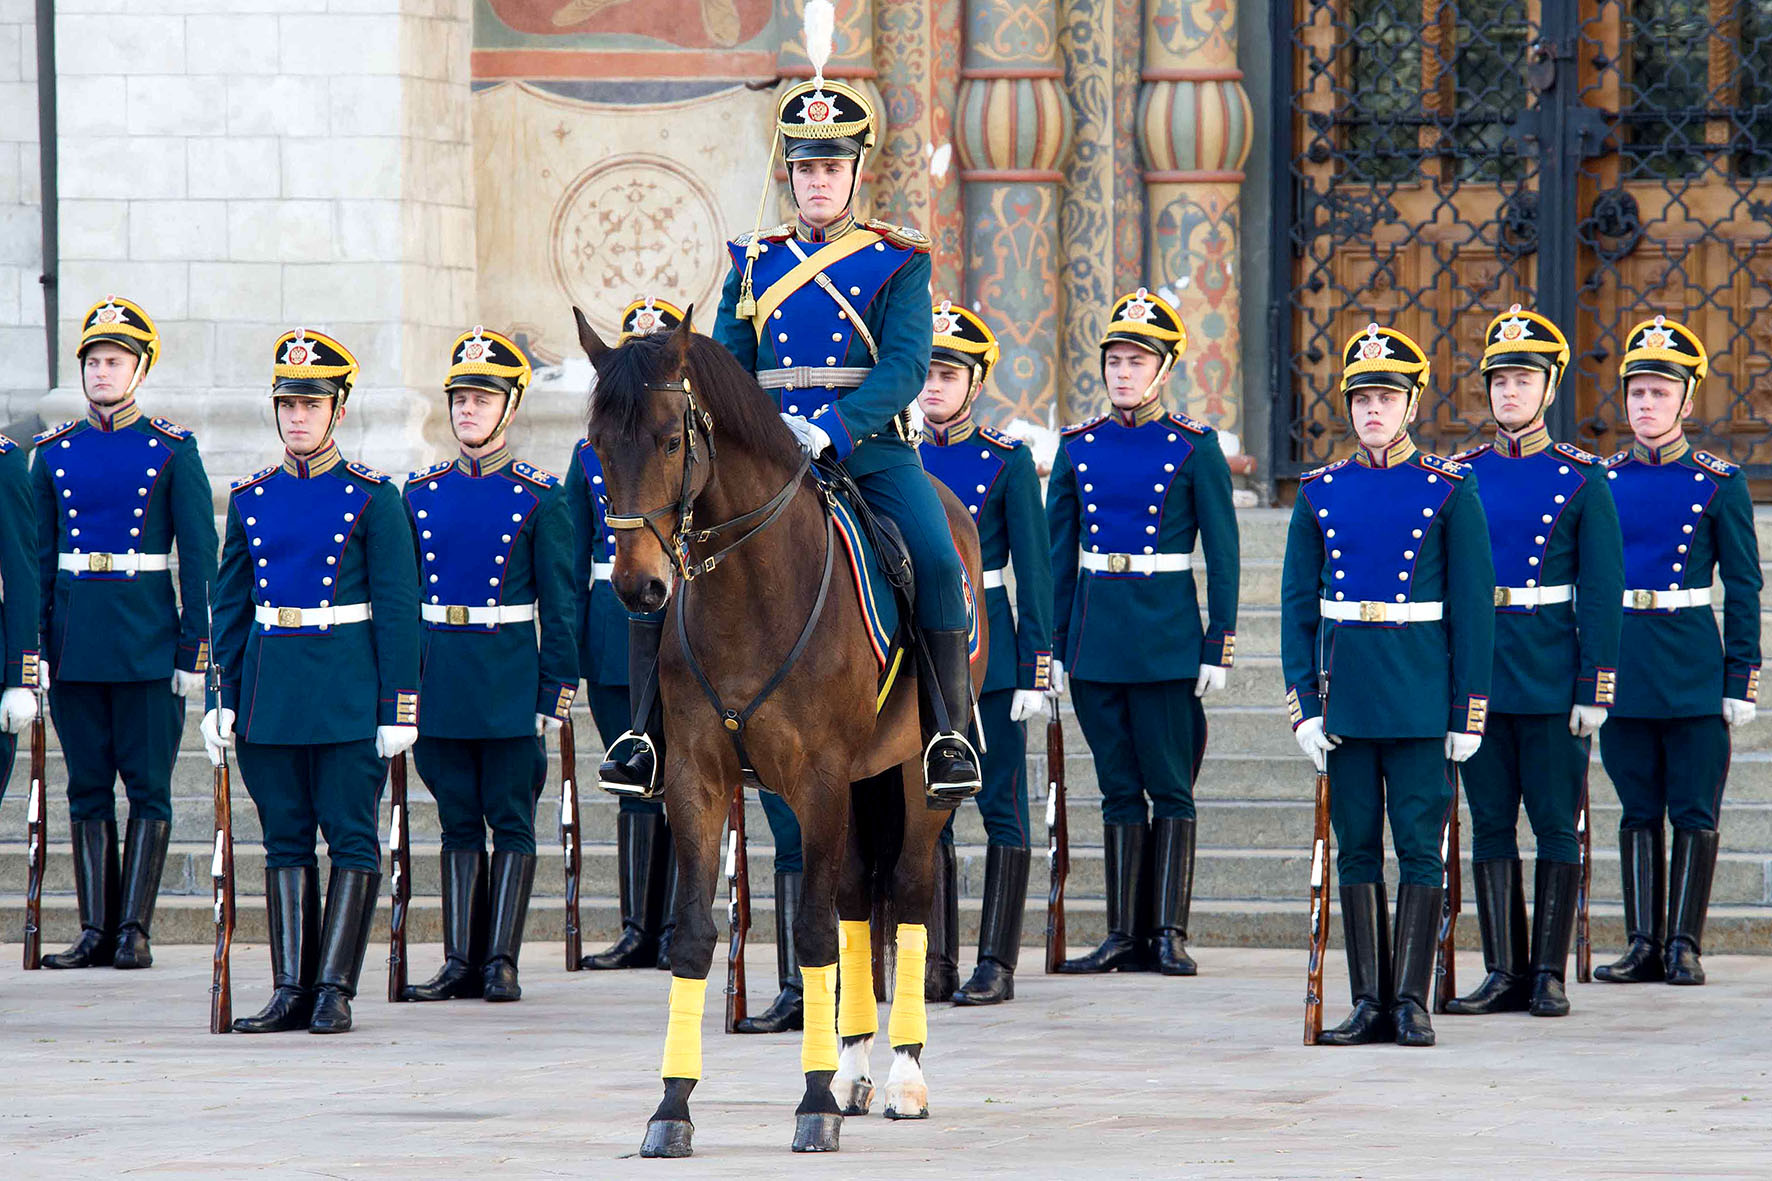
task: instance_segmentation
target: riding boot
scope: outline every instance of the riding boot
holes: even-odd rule
[[[1393,939],[1394,957],[1394,992],[1391,1003],[1391,1017],[1396,1030],[1396,1043],[1401,1046],[1428,1047],[1436,1043],[1428,1006],[1430,982],[1433,976],[1443,897],[1442,887],[1402,883],[1398,891],[1398,902]]]
[[[521,999],[518,975],[518,963],[537,861],[537,855],[495,851],[491,859],[490,886],[491,908],[486,960],[482,972],[484,999],[490,1002],[513,1002]]]
[[[660,902],[651,920],[651,928],[657,931],[655,968],[667,972],[671,970],[670,950],[676,927],[675,913],[677,900],[678,876],[674,845],[670,840],[667,827],[664,841],[665,853],[661,860],[665,868],[662,878],[662,887],[657,892]]]
[[[1627,828],[1620,831],[1621,872],[1625,922],[1629,945],[1621,959],[1593,970],[1594,980],[1615,983],[1634,983],[1664,980],[1665,968],[1662,956],[1665,934],[1667,881],[1663,831],[1659,824],[1651,828]]]
[[[935,807],[953,807],[978,793],[982,786],[978,756],[968,736],[972,715],[972,683],[968,632],[963,629],[933,629],[923,632],[938,683],[925,692],[939,692],[947,715],[948,728],[938,732],[932,718],[925,725],[924,775],[927,795]]]
[[[1153,849],[1151,862],[1154,887],[1154,908],[1151,934],[1147,942],[1148,961],[1152,970],[1171,976],[1194,976],[1198,968],[1185,949],[1195,866],[1196,822],[1192,818],[1157,819],[1152,823]]]
[[[654,963],[657,927],[650,921],[656,904],[652,885],[666,845],[666,820],[662,814],[623,811],[618,814],[619,893],[623,927],[617,941],[605,951],[581,957],[580,967],[589,970],[607,970],[648,967]]]
[[[1527,933],[1521,860],[1515,859],[1477,861],[1472,865],[1480,931],[1487,974],[1472,993],[1448,1001],[1445,1012],[1460,1015],[1483,1015],[1527,1010],[1531,985],[1526,973]]]
[[[318,870],[314,867],[266,869],[266,896],[270,955],[273,971],[274,991],[268,1003],[257,1015],[235,1019],[232,1026],[233,1032],[253,1034],[301,1030],[309,1027],[313,1005],[313,988],[318,969],[320,916]]]
[[[956,850],[952,844],[938,840],[935,852],[936,875],[927,933],[928,939],[925,972],[925,1001],[948,1001],[959,987],[957,958],[959,927]]]
[[[438,974],[426,983],[406,986],[403,995],[405,1001],[425,1002],[478,997],[481,993],[480,964],[474,958],[475,923],[485,889],[484,853],[480,850],[443,850],[440,856],[441,870],[443,936],[445,960]]]
[[[350,1002],[355,996],[369,940],[381,877],[379,873],[333,867],[327,894],[313,1012],[308,1028],[312,1034],[344,1033],[353,1028]]]
[[[1394,1040],[1395,1030],[1388,1008],[1392,985],[1392,966],[1387,900],[1383,882],[1344,885],[1339,890],[1353,1008],[1348,1017],[1336,1027],[1318,1035],[1318,1044],[1336,1046],[1372,1044]]]
[[[1719,833],[1715,830],[1675,829],[1670,878],[1672,892],[1669,899],[1668,932],[1664,963],[1667,983],[1675,985],[1703,985],[1706,978],[1701,962],[1702,938],[1710,897],[1719,844]]]
[[[952,994],[952,1003],[962,1006],[992,1005],[1014,999],[1014,975],[1018,962],[1031,856],[1029,849],[994,845],[988,846],[977,967],[967,983]]]
[[[41,966],[50,969],[74,969],[110,965],[115,950],[119,903],[119,874],[116,824],[113,820],[75,822],[71,827],[73,863],[81,925],[80,934],[67,951],[41,956]]]
[[[112,965],[118,969],[145,969],[152,965],[150,938],[151,923],[170,842],[171,822],[130,819],[127,826],[118,931]]]
[[[1565,989],[1567,959],[1573,936],[1581,869],[1577,864],[1541,861],[1537,862],[1535,877],[1534,917],[1531,948],[1531,989],[1529,1012],[1535,1017],[1558,1017],[1567,1015],[1570,1008]]]
[[[803,1028],[803,985],[793,932],[794,924],[800,909],[804,876],[799,872],[775,873],[776,943],[780,992],[763,1014],[737,1022],[735,1033],[779,1033]]]
[[[664,734],[661,697],[654,686],[649,717],[639,716],[648,685],[655,680],[658,655],[664,625],[662,620],[643,620],[630,617],[628,663],[631,730],[614,743],[599,767],[599,786],[615,795],[650,799],[657,796],[662,787],[660,780],[664,758]],[[618,756],[618,750],[625,742],[628,749]]]
[[[1137,937],[1140,902],[1139,886],[1145,850],[1147,827],[1143,822],[1126,825],[1104,824],[1104,865],[1109,935],[1094,952],[1079,958],[1064,960],[1057,971],[1067,974],[1089,974],[1113,971],[1138,971],[1144,969],[1144,949]]]

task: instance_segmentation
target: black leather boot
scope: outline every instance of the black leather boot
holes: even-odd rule
[[[235,1019],[232,1028],[237,1033],[270,1033],[307,1029],[312,1016],[314,984],[318,969],[321,918],[317,867],[266,869],[266,892],[270,955],[273,972],[274,991],[267,1005],[257,1015]]]
[[[972,683],[967,630],[927,630],[924,634],[938,683],[924,692],[939,692],[947,715],[948,729],[937,732],[932,710],[925,711],[925,736],[924,769],[926,791],[933,805],[950,808],[978,793],[982,785],[978,756],[968,736],[972,715]]]
[[[76,969],[111,965],[116,945],[119,904],[119,872],[116,822],[108,820],[72,823],[71,841],[81,927],[80,934],[66,951],[41,956],[41,966],[48,969]]]
[[[491,901],[488,943],[483,973],[484,999],[490,1002],[514,1002],[522,998],[518,975],[518,963],[537,861],[536,855],[496,851],[492,854],[489,892]]]
[[[962,1006],[992,1005],[1014,999],[1014,977],[1019,957],[1031,855],[1027,848],[988,845],[977,967],[966,984],[952,994],[952,1003]]]
[[[655,963],[657,927],[649,923],[657,905],[653,883],[667,847],[668,832],[663,814],[620,812],[618,816],[619,893],[623,927],[619,938],[606,951],[581,957],[580,967],[589,970],[609,970],[650,967]]]
[[[1487,974],[1472,993],[1448,1001],[1445,1012],[1458,1015],[1483,1015],[1527,1010],[1532,983],[1527,976],[1527,933],[1521,860],[1514,859],[1475,862],[1472,867],[1480,930]]]
[[[445,850],[440,853],[441,872],[443,936],[445,960],[438,974],[426,983],[406,986],[403,995],[405,1001],[424,1002],[473,998],[481,995],[480,963],[474,959],[475,925],[486,889],[484,854],[479,850]]]
[[[1433,978],[1443,898],[1443,888],[1405,883],[1399,886],[1396,919],[1393,936],[1395,984],[1391,1012],[1398,1046],[1429,1047],[1436,1043],[1428,1005],[1430,984]]]
[[[664,876],[665,886],[660,892],[661,902],[652,921],[657,932],[655,968],[667,972],[671,970],[671,948],[676,927],[676,915],[678,876],[674,847],[670,839],[667,825],[665,837],[666,854],[664,859],[666,870]]]
[[[1654,828],[1632,828],[1620,830],[1621,873],[1624,904],[1624,916],[1629,944],[1623,956],[1612,964],[1597,967],[1592,974],[1597,981],[1616,983],[1660,982],[1666,974],[1662,956],[1665,934],[1667,881],[1663,831],[1658,823]]]
[[[630,619],[628,660],[630,708],[632,729],[613,743],[599,767],[599,786],[613,794],[641,798],[655,798],[663,787],[660,781],[664,758],[664,736],[661,701],[656,690],[656,667],[664,621]],[[646,717],[639,716],[649,684],[652,688],[652,701]]]
[[[1353,1008],[1348,1017],[1335,1028],[1320,1033],[1317,1044],[1336,1046],[1365,1045],[1392,1041],[1396,1035],[1389,1011],[1389,1000],[1392,990],[1392,970],[1388,908],[1384,883],[1342,885],[1339,892]]]
[[[935,884],[927,933],[928,941],[925,969],[925,1001],[948,1001],[960,986],[957,966],[959,925],[957,867],[954,845],[938,840],[935,852]]]
[[[737,1022],[735,1033],[779,1033],[803,1028],[803,981],[793,935],[794,922],[799,914],[804,876],[799,872],[779,873],[775,873],[776,943],[780,992],[764,1013]]]
[[[1702,941],[1719,844],[1719,833],[1715,830],[1675,829],[1670,874],[1672,889],[1669,901],[1668,932],[1664,963],[1667,984],[1691,986],[1704,985],[1706,978],[1701,961]]]
[[[1576,915],[1576,902],[1580,878],[1580,865],[1539,860],[1535,872],[1534,918],[1531,949],[1531,987],[1529,1011],[1535,1017],[1558,1017],[1567,1015],[1570,1009],[1565,989],[1566,969]]]
[[[128,822],[123,867],[118,933],[112,963],[116,969],[145,969],[152,965],[150,937],[151,924],[169,846],[171,822],[132,819]]]
[[[1058,971],[1067,974],[1088,974],[1112,971],[1138,971],[1144,969],[1144,948],[1137,936],[1140,905],[1139,885],[1144,859],[1147,830],[1145,823],[1126,825],[1104,824],[1104,863],[1107,915],[1109,933],[1105,941],[1093,952],[1080,958],[1063,960]]]
[[[312,1018],[308,1027],[312,1034],[344,1033],[353,1028],[350,1002],[355,996],[369,940],[381,877],[379,873],[333,867],[328,888]]]
[[[1192,819],[1160,819],[1152,822],[1154,902],[1152,932],[1147,942],[1147,959],[1152,970],[1168,976],[1195,976],[1198,967],[1185,950],[1195,867],[1196,822]]]

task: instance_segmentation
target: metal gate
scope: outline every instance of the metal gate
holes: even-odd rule
[[[1403,328],[1429,350],[1434,374],[1415,429],[1423,446],[1446,453],[1483,438],[1489,407],[1476,368],[1486,321],[1515,301],[1539,308],[1569,333],[1576,358],[1549,418],[1557,436],[1605,455],[1629,443],[1616,367],[1624,334],[1638,321],[1662,312],[1692,325],[1711,351],[1711,370],[1687,427],[1694,442],[1747,465],[1751,476],[1772,478],[1772,0],[1275,0],[1274,263],[1272,471],[1283,480],[1348,452],[1352,442],[1335,410],[1340,346],[1371,319]]]

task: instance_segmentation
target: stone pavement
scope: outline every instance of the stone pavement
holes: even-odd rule
[[[1027,970],[1016,1003],[997,1010],[932,1009],[927,1068],[934,1117],[923,1124],[849,1119],[837,1158],[793,1157],[786,1149],[800,1085],[797,1037],[729,1037],[717,1032],[720,978],[709,993],[704,1080],[694,1096],[697,1156],[686,1162],[641,1162],[634,1155],[655,1100],[667,981],[661,972],[565,975],[558,944],[534,944],[525,956],[525,1001],[511,1007],[469,1002],[391,1007],[383,1002],[382,945],[373,946],[353,1035],[208,1036],[206,948],[164,947],[152,972],[20,973],[9,943],[0,977],[0,1176],[357,1177],[683,1177],[1114,1177],[1766,1177],[1772,1155],[1771,959],[1719,956],[1706,960],[1713,984],[1700,990],[1592,985],[1572,988],[1576,1013],[1566,1020],[1439,1018],[1439,1049],[1301,1047],[1301,953],[1204,948],[1197,980],[1051,978]],[[263,947],[236,949],[236,1012],[254,1012],[269,989]],[[773,949],[757,945],[749,965],[753,1004],[766,1003]],[[1340,963],[1331,970],[1332,1021],[1345,1009]],[[877,1043],[873,1067],[882,1087],[890,1054]],[[413,957],[427,975],[440,950],[424,946]],[[1478,978],[1475,956],[1460,959],[1461,981]]]

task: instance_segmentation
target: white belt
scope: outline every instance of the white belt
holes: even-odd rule
[[[141,571],[164,571],[169,569],[169,554],[120,554],[92,552],[88,553],[63,553],[58,555],[58,569],[73,572],[114,572],[131,573]]]
[[[1714,587],[1671,590],[1626,589],[1623,593],[1623,606],[1634,610],[1658,610],[1711,605],[1714,601]]]
[[[328,607],[301,608],[295,607],[280,607],[262,604],[255,605],[254,616],[259,625],[293,628],[367,622],[372,616],[371,605],[366,602]]]
[[[1319,599],[1321,618],[1339,621],[1355,621],[1371,623],[1406,623],[1440,620],[1443,616],[1443,603],[1436,601],[1406,602],[1360,601],[1346,601]]]
[[[613,562],[595,562],[592,568],[592,583],[600,581],[608,581],[612,578],[613,570]]]
[[[1499,607],[1531,607],[1572,601],[1574,593],[1573,585],[1561,585],[1526,587],[1509,587],[1497,586],[1494,590],[1494,606]]]
[[[1082,569],[1096,572],[1149,574],[1161,572],[1185,571],[1191,568],[1191,553],[1126,554],[1120,553],[1101,553],[1081,551],[1080,562]]]
[[[982,578],[982,585],[985,590],[1003,588],[1005,584],[1005,578],[1006,566],[983,571]]]
[[[482,625],[529,621],[535,619],[535,603],[475,607],[437,604],[420,604],[421,619],[426,622],[454,625]]]
[[[873,373],[870,367],[795,366],[762,370],[755,375],[759,385],[766,390],[827,387],[832,388],[857,388]]]

